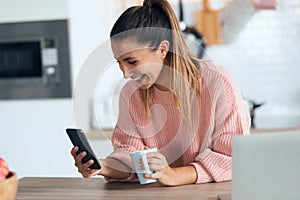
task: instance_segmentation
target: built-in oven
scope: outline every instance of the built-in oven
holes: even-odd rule
[[[0,99],[24,99],[47,98],[60,98],[71,97],[70,65],[69,56],[69,50],[67,24],[67,20],[58,20],[54,21],[49,21],[29,22],[0,24]]]

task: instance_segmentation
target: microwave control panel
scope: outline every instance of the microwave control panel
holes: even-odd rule
[[[58,50],[55,45],[55,40],[53,39],[45,39],[43,40],[42,55],[42,59],[43,71],[45,75],[44,78],[45,83],[51,85],[55,84],[59,84],[59,67]]]

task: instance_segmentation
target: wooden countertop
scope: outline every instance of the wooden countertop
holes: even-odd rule
[[[139,200],[141,199],[146,200],[150,199],[153,200],[179,199],[194,200],[217,200],[217,196],[220,194],[230,193],[231,189],[231,182],[212,183],[202,184],[195,184],[173,187],[162,186],[161,184],[156,183],[145,185],[141,185],[138,183],[127,183],[123,182],[108,183],[102,178],[67,178],[33,177],[24,177],[19,180],[19,185],[16,200],[80,200],[84,199],[93,200],[105,199]]]

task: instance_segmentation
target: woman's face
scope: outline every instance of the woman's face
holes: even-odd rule
[[[122,72],[123,72],[124,78],[130,78],[136,81],[141,89],[146,89],[150,88],[153,84],[157,83],[158,79],[163,79],[164,77],[161,73],[163,66],[164,60],[166,53],[159,48],[154,50],[147,47],[143,47],[137,44],[131,40],[127,39],[122,41],[118,40],[112,40],[111,44],[112,50]]]

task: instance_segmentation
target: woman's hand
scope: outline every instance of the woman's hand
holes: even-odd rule
[[[96,175],[100,174],[100,170],[95,169],[91,169],[89,168],[93,163],[95,161],[91,160],[87,161],[86,163],[82,163],[82,159],[88,154],[85,152],[81,152],[81,153],[77,155],[76,152],[78,151],[78,147],[73,147],[71,151],[72,156],[73,156],[75,161],[75,165],[78,169],[78,172],[81,173],[84,178],[89,178]]]
[[[102,175],[108,178],[115,179],[121,179],[119,180],[125,179],[129,177],[131,173],[131,169],[129,168],[121,162],[117,160],[113,159],[98,159],[100,166],[101,164],[101,168],[100,170],[94,169],[90,169],[90,167],[93,163],[95,161],[91,160],[87,161],[86,163],[82,163],[82,159],[86,156],[86,152],[81,152],[81,153],[77,155],[76,152],[78,151],[78,147],[73,147],[71,151],[72,156],[73,156],[75,161],[75,165],[78,169],[78,172],[82,174],[83,177],[88,178],[89,178],[96,175]]]
[[[158,179],[159,182],[165,185],[171,186],[175,186],[189,184],[195,183],[197,179],[197,174],[196,170],[193,165],[192,167],[191,165],[180,167],[175,168],[171,168],[168,164],[166,159],[165,156],[158,152],[155,152],[151,153],[147,153],[147,158],[150,170],[155,170],[155,174],[144,174],[145,179],[146,178],[153,178]]]
[[[153,178],[158,179],[159,182],[165,185],[167,185],[171,186],[176,185],[174,178],[176,173],[173,168],[171,168],[168,164],[166,159],[165,156],[158,152],[150,152],[152,153],[147,153],[147,158],[149,166],[150,169],[155,171],[155,173],[151,174],[144,174],[144,177],[147,178]]]

